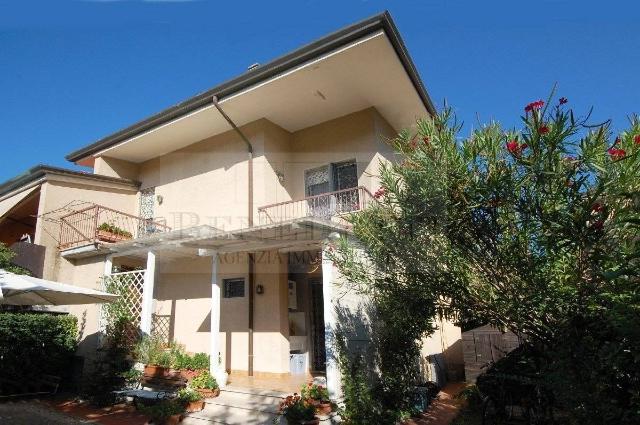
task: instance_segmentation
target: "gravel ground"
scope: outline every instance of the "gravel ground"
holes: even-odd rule
[[[25,401],[5,402],[0,402],[0,424],[23,425],[76,425],[93,424],[96,422],[71,417],[57,411],[35,400],[23,400]]]

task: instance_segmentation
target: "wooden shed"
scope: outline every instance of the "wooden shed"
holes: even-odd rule
[[[470,383],[475,383],[477,376],[483,373],[485,366],[500,359],[515,348],[519,346],[521,339],[513,332],[503,332],[492,326],[486,325],[462,333],[462,339],[465,368],[465,380]]]

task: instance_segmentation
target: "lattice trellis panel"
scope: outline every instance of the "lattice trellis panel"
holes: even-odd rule
[[[142,301],[145,270],[136,270],[136,271],[116,273],[104,277],[102,281],[104,291],[119,295],[118,300],[112,303],[103,304],[101,309],[100,328],[104,331],[110,319],[114,314],[126,314],[130,317],[132,329],[137,329],[140,325],[142,309]],[[134,338],[138,335],[132,334],[131,337]]]
[[[165,344],[169,345],[170,341],[170,337],[171,315],[164,315],[152,314],[152,328],[151,332],[153,336],[160,338]]]

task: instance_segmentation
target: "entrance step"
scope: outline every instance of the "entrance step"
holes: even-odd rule
[[[221,391],[218,397],[205,400],[205,407],[203,411],[188,414],[181,424],[185,425],[225,424],[230,425],[240,424],[263,425],[273,424],[283,394],[268,390],[233,387],[228,387]]]
[[[187,414],[181,425],[205,425],[214,424],[237,425],[243,424],[252,425],[273,425],[281,401],[287,394],[271,390],[230,386],[227,386],[218,397],[205,400],[205,407],[203,411]],[[336,423],[336,418],[322,417],[320,425],[328,425]],[[282,419],[275,424],[286,424],[286,420]]]

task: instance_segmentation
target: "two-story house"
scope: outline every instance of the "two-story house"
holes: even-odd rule
[[[370,194],[379,188],[379,163],[396,159],[386,141],[415,123],[416,118],[436,112],[390,16],[386,12],[340,30],[266,64],[253,66],[244,74],[67,155],[69,161],[93,169],[87,174],[41,166],[0,186],[0,241],[11,244],[27,233],[34,244],[46,247],[41,266],[44,278],[95,288],[115,278],[129,286],[130,311],[141,330],[185,345],[188,351],[211,353],[211,372],[229,371],[231,380],[248,376],[287,379],[293,375],[326,374],[330,391],[338,393],[339,377],[332,354],[331,338],[336,324],[336,308],[357,312],[365,300],[340,284],[340,275],[324,253],[329,239],[350,235],[343,215],[355,213],[375,201]],[[461,367],[460,330],[443,321],[438,332],[425,343],[424,356],[446,354],[448,368]],[[90,356],[101,328],[99,305],[68,307],[82,322],[81,354]],[[364,324],[349,337],[354,349],[367,343]]]

